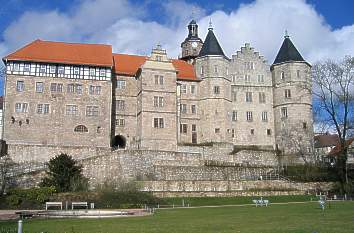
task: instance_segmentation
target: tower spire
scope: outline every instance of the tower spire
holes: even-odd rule
[[[211,18],[210,18],[208,30],[213,30],[213,27]]]
[[[288,33],[288,30],[285,30],[285,34],[284,37],[285,39],[290,37]]]

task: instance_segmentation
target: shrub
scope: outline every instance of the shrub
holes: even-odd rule
[[[15,189],[9,190],[5,200],[6,201],[6,205],[4,205],[10,208],[16,208],[20,207],[27,208],[37,208],[41,206],[45,202],[49,200],[51,196],[55,193],[55,189],[52,187],[44,187],[46,188],[42,188],[20,189]]]

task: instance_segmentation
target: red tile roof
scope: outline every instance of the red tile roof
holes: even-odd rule
[[[54,63],[73,64],[78,64],[99,66],[108,67],[113,67],[112,54],[112,48],[110,45],[96,44],[90,44],[70,43],[36,40],[31,43],[9,55],[2,59],[7,60],[33,61]]]
[[[331,151],[329,154],[329,155],[333,156],[337,156],[341,150],[341,145],[339,142]],[[353,138],[349,138],[348,141],[347,139],[345,143],[345,147],[349,147],[354,141],[354,137],[351,137]]]
[[[134,76],[140,67],[144,64],[148,57],[144,56],[140,56],[123,54],[113,54],[114,66],[114,70],[116,74]]]
[[[314,136],[315,148],[319,148],[335,146],[336,145],[340,142],[339,139],[338,135],[334,134],[330,134],[326,133],[327,134],[323,134]]]
[[[56,42],[36,40],[2,59],[6,60],[29,61],[69,64],[78,64],[110,67],[114,67],[116,74],[129,75],[134,76],[143,63],[147,60],[147,56],[142,56],[122,54],[112,54],[112,48],[110,45],[96,44],[86,44],[74,43]],[[173,59],[172,62],[177,71],[177,79],[187,81],[200,81],[196,76],[193,66],[185,61]]]
[[[146,56],[142,56],[122,54],[113,54],[114,65],[115,73],[117,74],[134,76],[140,67],[144,64],[147,59],[147,57]],[[177,78],[178,80],[187,81],[200,81],[196,76],[194,70],[193,65],[181,60],[172,59],[172,63],[177,71]]]

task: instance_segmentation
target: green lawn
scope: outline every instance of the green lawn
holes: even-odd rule
[[[260,199],[260,197],[182,197],[178,197],[174,198],[162,198],[167,204],[169,206],[173,205],[178,206],[182,206],[182,198],[184,201],[186,207],[189,203],[191,206],[203,206],[226,205],[250,204],[251,204],[253,199]],[[270,201],[270,203],[298,202],[303,202],[307,201],[318,200],[319,198],[313,195],[299,195],[291,196],[288,195],[284,196],[266,196],[262,198]]]
[[[233,233],[321,233],[354,233],[354,202],[335,202],[323,212],[316,203],[292,204],[272,205],[268,207],[252,207],[254,206],[236,207],[199,208],[175,209],[170,209],[158,210],[153,216],[124,218],[100,219],[71,219],[49,220],[24,220],[24,230],[28,233],[37,233],[41,232],[56,233],[72,232],[79,233],[136,233],[140,232],[157,233],[172,233],[176,232],[189,233],[224,233],[228,232]],[[15,222],[0,222],[0,227],[10,227],[15,226]]]

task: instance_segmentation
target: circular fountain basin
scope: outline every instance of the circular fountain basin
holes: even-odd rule
[[[39,217],[50,218],[107,218],[120,217],[135,216],[139,216],[146,215],[146,213],[141,210],[130,211],[114,210],[51,210],[49,211],[42,211],[37,213],[38,218]]]

